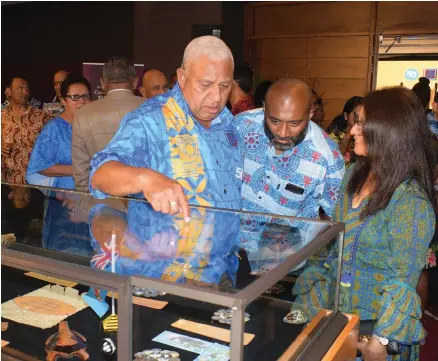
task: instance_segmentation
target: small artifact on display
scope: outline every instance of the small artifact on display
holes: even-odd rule
[[[193,361],[228,361],[230,358],[230,348],[229,346],[225,346],[217,343],[214,343],[206,350]]]
[[[111,314],[104,320],[103,321],[103,328],[105,332],[113,332],[118,330],[118,319],[116,314]]]
[[[35,291],[6,302],[2,304],[1,311],[2,317],[19,323],[44,329],[53,327],[68,317],[78,312],[87,307],[87,305],[80,296],[78,290],[67,287],[63,287],[56,285],[48,285]]]
[[[294,309],[295,310],[291,310],[284,318],[283,321],[290,324],[294,324],[299,325],[304,324],[308,322],[308,319],[304,312],[300,310]]]
[[[84,361],[89,359],[89,355],[86,351],[87,346],[86,342],[86,338],[77,332],[70,330],[67,321],[62,321],[59,325],[59,331],[47,339],[45,349],[47,354],[46,361],[54,361],[58,359],[70,359],[75,357]]]
[[[279,283],[276,283],[276,284],[265,292],[265,294],[271,295],[277,295],[285,291],[287,289]]]
[[[1,235],[1,247],[3,248],[7,248],[11,246],[12,244],[16,243],[16,238],[14,234],[3,234],[5,235]]]
[[[115,354],[117,348],[114,342],[111,338],[104,338],[101,343],[101,347],[102,353],[106,356],[111,356]]]
[[[158,348],[153,348],[155,349],[145,350],[134,354],[135,358],[134,361],[181,361],[180,357],[178,352],[166,350],[162,350]]]
[[[210,342],[176,333],[168,331],[164,331],[156,337],[151,341],[157,342],[176,348],[185,350],[191,352],[201,354],[213,344]]]
[[[7,330],[9,325],[8,322],[1,322],[1,331],[3,332]]]
[[[220,323],[227,324],[231,324],[232,318],[232,314],[233,310],[231,309],[221,309],[217,311],[216,311],[212,317],[211,318],[212,320],[217,321]],[[245,313],[245,322],[248,322],[250,319],[250,315],[247,313]]]
[[[135,287],[134,286],[133,291],[134,296],[140,297],[153,298],[166,295],[166,293],[165,292],[161,292],[157,290],[145,288]]]
[[[171,324],[171,326],[187,332],[194,333],[208,338],[215,339],[227,343],[231,343],[231,334],[230,330],[225,328],[204,324],[182,319],[181,319]],[[254,338],[256,335],[245,332],[243,336],[243,343],[246,347]]]

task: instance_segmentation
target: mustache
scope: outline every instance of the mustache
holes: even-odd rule
[[[272,132],[272,136],[274,140],[288,142],[294,142],[299,139],[300,139],[300,135],[296,136],[286,137],[281,137],[273,133]]]
[[[308,124],[297,136],[283,137],[279,136],[273,133],[269,128],[265,120],[264,125],[264,127],[265,133],[268,138],[270,141],[274,146],[276,148],[280,150],[287,150],[292,148],[297,145],[303,141],[307,133],[308,129]],[[279,141],[286,142],[287,142],[287,144],[279,143]]]

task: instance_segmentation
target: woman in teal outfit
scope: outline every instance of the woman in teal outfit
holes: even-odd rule
[[[426,333],[421,323],[422,312],[420,299],[416,292],[419,275],[424,267],[429,244],[434,234],[437,203],[434,193],[432,169],[433,157],[423,108],[416,96],[408,89],[398,87],[384,89],[370,93],[364,99],[364,104],[351,131],[355,141],[354,150],[357,156],[357,161],[346,174],[333,219],[346,224],[340,293],[340,311],[358,315],[363,320],[375,320],[373,336],[368,343],[361,342],[358,346],[365,361],[419,361],[419,344],[425,340]],[[337,254],[335,250],[326,260],[325,268],[308,267],[298,279],[293,291],[296,296],[295,307],[311,313],[316,308],[333,308],[329,295],[333,295],[337,266]],[[386,341],[397,341],[402,354],[395,356],[387,356]]]

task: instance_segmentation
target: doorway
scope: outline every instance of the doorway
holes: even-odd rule
[[[375,88],[377,89],[389,86],[404,86],[410,89],[417,83],[420,77],[425,77],[429,79],[431,90],[431,103],[438,90],[438,35],[380,35],[377,68],[377,74],[375,82]]]

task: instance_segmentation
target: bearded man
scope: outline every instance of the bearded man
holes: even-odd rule
[[[337,196],[345,171],[344,161],[336,143],[332,141],[324,131],[311,120],[315,109],[312,104],[312,92],[308,85],[301,80],[288,78],[277,81],[270,86],[265,99],[265,107],[242,113],[235,117],[235,121],[244,155],[244,168],[242,190],[243,210],[309,218],[326,218],[331,216],[336,202]]]

